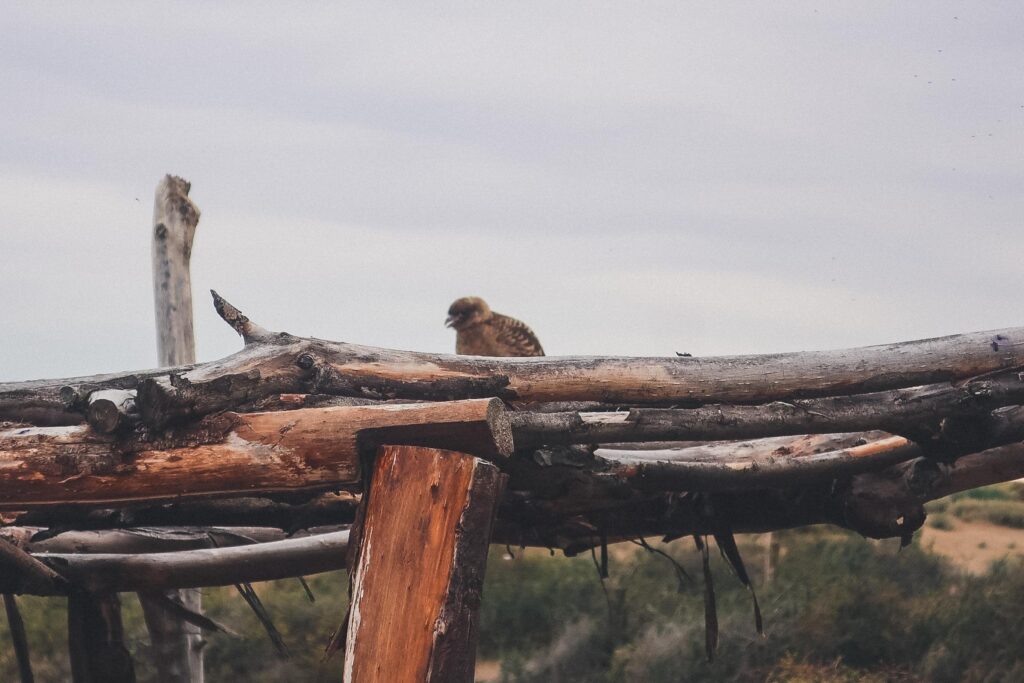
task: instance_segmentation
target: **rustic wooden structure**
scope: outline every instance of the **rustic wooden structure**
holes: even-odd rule
[[[96,376],[0,384],[0,506],[15,520],[0,532],[0,592],[68,596],[77,605],[71,632],[81,633],[75,681],[89,681],[96,653],[117,652],[118,624],[103,596],[258,581],[352,566],[352,612],[345,630],[346,680],[470,680],[474,621],[487,543],[559,548],[570,554],[611,543],[645,537],[716,536],[830,522],[872,537],[907,537],[924,522],[924,502],[957,491],[1024,476],[1024,327],[842,351],[702,358],[488,358],[396,351],[269,332],[214,292],[215,309],[244,339],[244,349],[218,361]],[[211,628],[196,610],[180,604],[177,617]],[[115,656],[109,680],[131,680]],[[101,624],[88,637],[81,624]]]

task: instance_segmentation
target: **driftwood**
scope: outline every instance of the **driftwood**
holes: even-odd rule
[[[195,361],[195,345],[193,327],[190,263],[193,241],[201,212],[188,196],[191,186],[185,179],[168,175],[157,185],[154,207],[152,250],[152,260],[158,351],[158,362],[161,367],[177,366]]]

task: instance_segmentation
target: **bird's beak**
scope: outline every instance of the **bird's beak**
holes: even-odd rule
[[[445,327],[453,328],[458,316],[453,315],[449,315],[445,322]]]

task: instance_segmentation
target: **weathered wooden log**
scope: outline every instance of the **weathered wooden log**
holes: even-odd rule
[[[98,435],[86,427],[17,428],[0,431],[0,490],[5,491],[0,509],[17,509],[61,503],[94,505],[220,495],[243,495],[255,489],[262,493],[325,489],[357,485],[361,479],[360,456],[382,442],[459,447],[487,457],[503,458],[512,452],[511,434],[501,401],[494,399],[440,403],[316,408],[272,413],[224,414],[208,418],[195,426],[148,439],[136,433],[122,437]]]
[[[92,392],[87,398],[86,419],[90,426],[96,431],[103,434],[107,434],[128,428],[133,423],[133,416],[138,416],[135,404],[135,390],[109,389]]]
[[[114,593],[97,595],[75,590],[68,597],[68,628],[70,657],[73,683],[135,683],[134,665],[125,643],[118,596]]]
[[[0,540],[0,573],[4,578],[4,588],[0,589],[0,593],[19,594],[25,592],[40,594],[68,594],[69,586],[64,577],[17,546],[6,540]]]
[[[650,452],[638,452],[639,458],[624,452],[609,461],[609,469],[600,475],[628,482],[642,492],[689,491],[736,491],[768,487],[789,488],[881,469],[922,456],[921,448],[903,437],[893,436],[885,439],[836,451],[798,457],[783,455],[760,459],[733,460],[728,462],[707,462],[652,458]]]
[[[29,553],[84,554],[143,554],[159,552],[171,552],[205,548],[229,547],[311,536],[309,531],[301,531],[291,535],[277,528],[263,527],[213,527],[148,527],[129,529],[84,530],[67,531],[39,540],[32,540],[32,536],[39,530],[31,527],[12,527],[0,528],[0,537],[17,544]],[[339,527],[322,527],[316,533],[343,530]]]
[[[0,419],[66,422],[76,418],[60,395],[61,387],[75,387],[138,389],[137,403],[144,422],[154,428],[224,410],[282,393],[314,393],[381,399],[444,400],[490,397],[526,402],[579,401],[655,405],[726,403],[752,403],[879,391],[963,379],[1024,365],[1024,327],[856,349],[754,356],[643,358],[597,357],[485,358],[399,351],[269,333],[246,326],[250,343],[240,352],[211,363],[159,371],[0,385]],[[218,309],[230,306],[221,300]]]
[[[61,569],[78,585],[93,591],[140,591],[229,585],[302,576],[344,568],[349,534],[347,530],[255,544],[231,547],[137,554],[85,553],[40,553],[35,556],[41,561]]]
[[[286,495],[278,499],[245,497],[221,499],[191,499],[173,503],[110,509],[92,509],[88,506],[64,505],[56,507],[42,507],[19,514],[15,521],[16,525],[47,527],[49,536],[67,530],[113,529],[154,526],[248,526],[275,527],[290,533],[315,527],[352,523],[359,496],[348,492],[337,493]]]
[[[858,432],[879,429],[906,436],[938,435],[941,420],[951,416],[980,416],[1000,407],[1024,403],[1024,372],[1009,370],[960,383],[947,383],[856,395],[772,402],[764,405],[711,405],[687,409],[636,408],[618,412],[567,412],[555,413],[517,412],[510,415],[516,445],[521,451],[546,445],[642,441],[739,439],[817,433]]]
[[[352,600],[346,641],[344,682],[353,683],[404,681],[473,681],[479,604],[492,522],[502,487],[502,475],[491,463],[460,453],[423,448],[392,446],[381,449],[374,471],[352,584]]]

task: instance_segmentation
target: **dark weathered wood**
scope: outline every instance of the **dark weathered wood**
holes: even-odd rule
[[[406,681],[442,681],[455,683],[473,680],[479,602],[492,520],[502,487],[502,475],[488,462],[460,453],[423,448],[391,446],[381,449],[373,476],[352,586],[352,600],[346,644],[344,681],[351,683]]]
[[[336,493],[283,495],[279,501],[262,497],[258,498],[198,499],[138,507],[111,509],[91,509],[87,506],[42,507],[20,514],[16,520],[17,525],[48,527],[56,531],[67,530],[112,529],[141,526],[249,526],[277,527],[288,532],[320,526],[352,523],[359,497],[346,491]]]
[[[0,593],[66,594],[70,587],[63,576],[7,540],[0,539],[0,575],[3,579],[4,585]]]
[[[19,672],[20,683],[34,683],[34,677],[31,665],[30,654],[25,627],[14,595],[4,593],[3,598],[8,625]]]
[[[308,575],[343,568],[349,534],[347,530],[240,546],[138,554],[86,553],[39,553],[35,557],[66,572],[75,583],[92,591],[138,591],[230,585]]]
[[[70,657],[73,683],[135,683],[134,665],[125,643],[118,596],[114,593],[96,595],[77,590],[68,596],[68,625]]]
[[[439,403],[315,408],[281,412],[215,415],[190,428],[166,433],[157,440],[135,433],[121,437],[97,434],[85,426],[0,429],[0,509],[17,509],[58,503],[99,504],[232,494],[239,495],[258,489],[261,493],[324,489],[356,485],[360,480],[360,454],[383,442],[468,448],[487,457],[503,458],[512,452],[511,434],[502,404],[496,398]]]
[[[559,413],[515,412],[510,415],[516,447],[523,450],[545,445],[642,441],[737,439],[817,433],[857,432],[880,429],[905,435],[938,434],[941,420],[951,416],[980,416],[1000,407],[1024,403],[1024,373],[1013,369],[961,383],[946,383],[856,395],[772,402],[762,405],[711,405],[687,409],[636,408],[618,412],[563,412]]]

